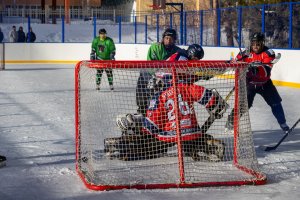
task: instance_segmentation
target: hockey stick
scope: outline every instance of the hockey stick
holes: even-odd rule
[[[210,127],[214,122],[216,118],[215,115],[210,115],[208,118],[201,127],[200,130],[202,134],[203,132],[203,134],[207,132]],[[227,95],[224,100],[226,101],[224,102],[227,102],[233,93],[235,89],[235,87],[233,87],[229,93]]]
[[[276,145],[272,146],[266,146],[268,147],[262,146],[260,146],[261,149],[265,151],[271,151],[277,149],[278,146],[284,141],[287,136],[291,134],[291,133],[300,121],[300,117],[295,123],[285,134],[279,141]]]

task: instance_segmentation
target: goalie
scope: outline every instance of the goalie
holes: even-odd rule
[[[226,110],[227,105],[224,99],[220,96],[216,90],[211,90],[195,84],[178,83],[177,87],[178,115],[175,114],[176,101],[173,86],[164,87],[164,81],[158,78],[153,78],[148,82],[148,87],[151,91],[151,99],[145,117],[141,114],[125,114],[117,116],[116,124],[122,132],[122,136],[117,138],[108,138],[104,140],[105,149],[106,155],[110,158],[117,158],[123,160],[134,160],[154,158],[168,152],[168,148],[177,144],[176,125],[176,118],[179,118],[182,145],[185,156],[190,156],[195,160],[221,161],[223,158],[225,147],[222,141],[214,139],[211,135],[206,134],[205,131],[202,132],[197,122],[196,115],[193,108],[194,101],[206,107],[207,111],[217,119],[221,119]]]

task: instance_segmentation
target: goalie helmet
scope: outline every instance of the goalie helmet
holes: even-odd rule
[[[199,60],[203,58],[204,56],[204,51],[202,47],[200,45],[196,44],[193,44],[189,46],[187,50],[188,59],[191,60],[193,60],[195,58],[199,59]]]
[[[163,90],[164,84],[163,80],[160,78],[156,77],[152,77],[148,82],[147,88],[154,94]]]

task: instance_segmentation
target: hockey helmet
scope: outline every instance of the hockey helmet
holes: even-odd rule
[[[162,79],[157,77],[152,77],[148,82],[147,88],[148,88],[151,93],[156,94],[158,92],[162,91],[164,87],[164,83]]]
[[[177,35],[176,30],[171,28],[167,28],[164,32],[162,36],[164,38],[166,36],[171,36],[175,41],[177,39]]]
[[[191,46],[190,44],[187,50],[188,59],[190,60],[194,57],[198,58],[199,60],[203,58],[204,56],[204,51],[202,47],[200,45],[196,44],[192,44]]]
[[[104,28],[99,30],[99,34],[107,34],[107,32]]]
[[[264,42],[265,38],[264,34],[260,32],[257,32],[253,33],[250,39],[251,42],[255,41],[260,42]]]

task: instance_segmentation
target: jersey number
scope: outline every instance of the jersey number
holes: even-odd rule
[[[181,94],[179,94],[178,97],[179,110],[182,115],[189,115],[191,112],[190,108],[187,102],[183,101],[182,98]],[[175,111],[174,113],[175,109],[175,103],[173,99],[169,99],[166,103],[166,107],[168,111],[169,110],[167,115],[168,115],[169,122],[170,121],[175,120]]]

